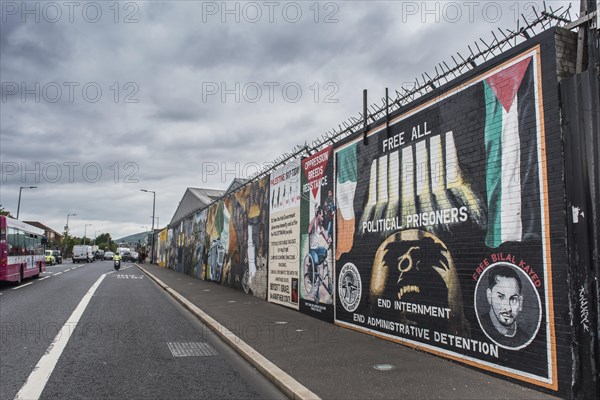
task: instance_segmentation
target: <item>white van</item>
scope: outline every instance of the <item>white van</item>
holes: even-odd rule
[[[89,263],[93,261],[94,257],[92,249],[92,246],[86,245],[77,245],[73,247],[73,263],[81,262],[81,261]]]

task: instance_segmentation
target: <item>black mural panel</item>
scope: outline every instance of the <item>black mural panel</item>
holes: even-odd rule
[[[553,310],[550,306],[552,287],[545,138],[540,77],[541,65],[539,50],[534,49],[519,55],[393,120],[388,131],[383,127],[370,133],[366,144],[358,137],[335,149],[336,259],[336,323],[402,342],[486,369],[551,388],[556,388],[556,363]]]

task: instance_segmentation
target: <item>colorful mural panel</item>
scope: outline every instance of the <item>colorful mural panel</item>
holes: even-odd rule
[[[330,146],[307,158],[302,161],[301,211],[300,266],[300,311],[328,321],[333,321],[334,272],[333,267],[333,232],[336,209],[333,193],[333,164],[332,147]]]
[[[159,267],[166,267],[166,259],[167,245],[168,229],[164,229],[159,233],[158,238],[157,255],[158,255],[157,259]]]
[[[207,211],[206,209],[196,212],[191,219],[192,227],[191,238],[190,236],[186,250],[186,261],[190,263],[187,268],[188,274],[201,279],[203,278],[202,271],[202,258],[204,254],[204,250],[206,231],[206,223]]]
[[[165,253],[167,268],[193,276],[198,278],[202,278],[202,259],[204,247],[205,237],[206,209],[195,213],[185,218],[178,222],[165,233],[165,242],[169,244]],[[161,236],[159,234],[158,247],[160,251]]]
[[[225,266],[228,261],[229,238],[231,214],[224,200],[219,200],[211,205],[208,209],[206,220],[206,230],[204,247],[203,266],[201,274],[204,279],[217,283],[221,283]]]
[[[269,178],[267,177],[251,183],[226,198],[215,203],[209,207],[206,216],[206,228],[204,234],[203,254],[201,274],[205,279],[252,294],[260,299],[266,299],[267,293],[267,282],[268,222],[269,208],[268,204]]]
[[[299,309],[299,279],[300,203],[301,169],[300,160],[295,160],[270,174],[270,211],[269,246],[268,301],[287,306],[292,308]]]
[[[540,101],[542,93],[539,52],[537,48],[520,55],[475,78],[436,97],[392,121],[388,130],[385,125],[370,132],[367,145],[360,136],[335,150],[336,174],[336,323],[424,349],[507,375],[550,387],[555,384],[556,358],[554,343],[553,311],[549,303],[551,288],[549,229],[547,222],[547,189],[543,114]]]

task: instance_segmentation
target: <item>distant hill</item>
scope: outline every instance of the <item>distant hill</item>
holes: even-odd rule
[[[128,243],[144,243],[145,240],[149,232],[143,232],[135,234],[134,234],[118,239],[113,240],[117,243],[125,242]]]

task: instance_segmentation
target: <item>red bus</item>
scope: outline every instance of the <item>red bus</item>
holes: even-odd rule
[[[40,273],[45,272],[45,263],[44,248],[45,244],[44,231],[36,227],[30,225],[18,220],[4,216],[0,216],[0,281],[10,281],[20,283],[24,278],[33,277],[38,277]]]

